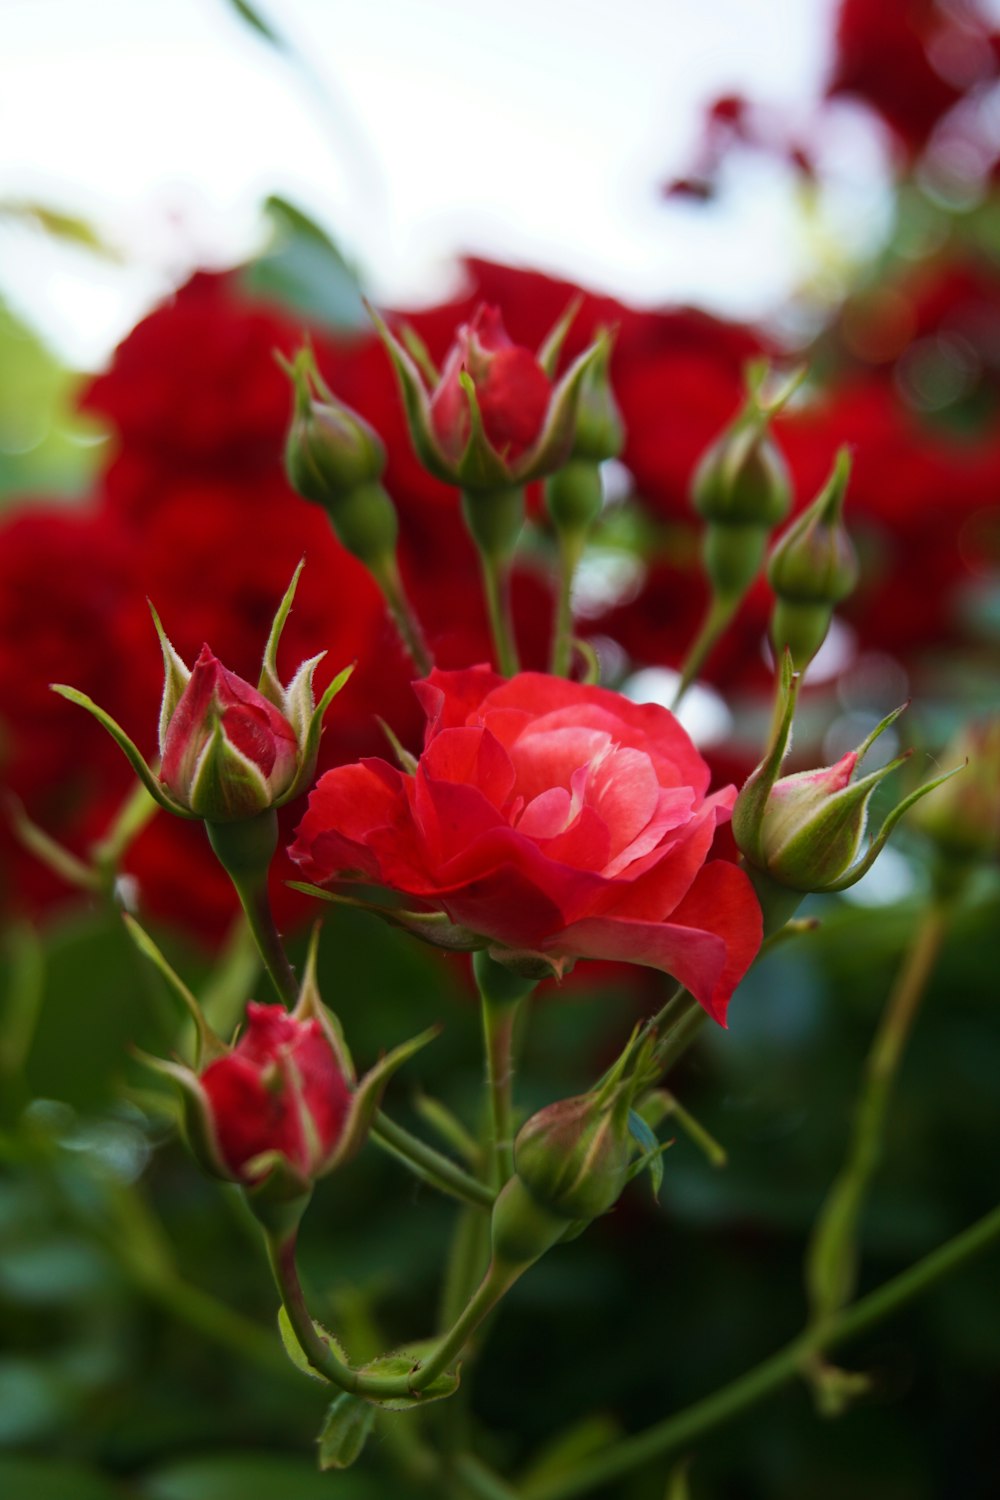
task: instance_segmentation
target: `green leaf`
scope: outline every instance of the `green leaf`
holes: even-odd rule
[[[278,1313],[279,1332],[286,1352],[293,1365],[307,1376],[322,1383],[327,1383],[324,1378],[309,1362],[298,1341],[284,1306],[281,1306]],[[335,1338],[318,1323],[314,1321],[314,1328],[323,1342],[342,1363],[348,1364],[346,1354]]]
[[[265,210],[273,228],[273,245],[270,251],[245,270],[244,279],[251,294],[273,298],[321,323],[338,330],[361,330],[368,326],[356,275],[332,240],[321,227],[293,204],[276,195],[266,199]]]
[[[135,1492],[145,1500],[291,1500],[330,1500],[330,1479],[317,1471],[314,1461],[266,1451],[245,1451],[184,1458],[170,1463],[142,1480]],[[385,1491],[362,1475],[351,1479],[351,1500],[379,1500]],[[78,1491],[68,1488],[59,1495],[58,1500],[77,1499]],[[29,1496],[35,1500],[34,1492],[12,1490],[10,1494]]]
[[[427,1340],[379,1357],[363,1367],[363,1374],[396,1378],[405,1377],[421,1359],[433,1352],[437,1346],[437,1340]],[[394,1397],[383,1399],[368,1398],[374,1405],[390,1411],[403,1411],[451,1396],[458,1388],[460,1381],[457,1373],[445,1372],[438,1376],[415,1397]]]
[[[648,1164],[651,1180],[654,1200],[658,1199],[663,1177],[662,1148],[650,1126],[635,1110],[630,1110],[628,1117],[629,1132],[642,1149],[644,1155],[636,1165],[640,1171]]]
[[[618,1440],[622,1433],[621,1424],[607,1413],[598,1413],[587,1417],[565,1429],[548,1442],[521,1477],[521,1488],[532,1489],[573,1470]]]
[[[270,44],[280,50],[285,50],[286,44],[282,37],[261,15],[259,11],[246,0],[230,0],[230,3],[241,19]]]
[[[363,1450],[375,1422],[375,1409],[371,1403],[357,1396],[344,1392],[334,1400],[328,1410],[318,1437],[319,1451],[319,1465],[321,1470],[349,1468],[355,1463]]]

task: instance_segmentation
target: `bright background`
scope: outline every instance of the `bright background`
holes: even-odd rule
[[[263,0],[258,12],[284,40],[275,44],[250,27],[228,0],[8,0],[0,10],[0,203],[37,203],[86,219],[107,247],[103,257],[58,243],[0,207],[0,292],[73,363],[93,368],[147,306],[196,266],[232,264],[261,247],[263,198],[278,192],[317,216],[361,269],[376,298],[399,305],[435,300],[455,281],[453,256],[467,250],[559,272],[634,301],[691,300],[735,316],[760,317],[778,306],[807,275],[834,275],[844,256],[868,250],[886,230],[885,143],[868,120],[847,104],[826,115],[818,152],[823,190],[805,218],[792,175],[773,159],[744,154],[712,206],[663,200],[662,183],[688,168],[706,103],[733,91],[768,101],[785,121],[806,129],[822,91],[832,18],[832,0],[604,0],[510,0],[501,7],[474,0],[368,0]]]

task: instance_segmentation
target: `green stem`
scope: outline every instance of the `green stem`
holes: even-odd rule
[[[869,1055],[845,1161],[821,1208],[807,1256],[807,1279],[814,1322],[822,1322],[847,1302],[853,1293],[857,1262],[858,1225],[872,1178],[880,1159],[890,1096],[905,1044],[945,936],[949,914],[946,906],[933,901],[918,926],[913,940],[885,1006]]]
[[[613,1482],[648,1463],[659,1460],[699,1440],[719,1426],[757,1403],[797,1376],[813,1357],[851,1340],[888,1317],[1000,1241],[1000,1206],[981,1220],[872,1293],[823,1324],[808,1329],[768,1359],[708,1397],[626,1439],[559,1476],[530,1484],[522,1491],[522,1500],[571,1500]]]
[[[426,642],[421,625],[405,591],[394,555],[390,555],[378,566],[372,566],[370,570],[382,593],[388,610],[404,646],[421,676],[427,676],[433,668],[434,661]]]
[[[586,532],[561,529],[559,533],[559,580],[555,616],[551,671],[554,676],[566,677],[570,675],[573,647],[572,587],[575,574],[585,546]]]
[[[257,816],[241,822],[221,823],[205,822],[205,829],[214,852],[229,875],[238,896],[265,967],[279,997],[288,1005],[294,1005],[298,997],[298,982],[288,959],[274,920],[268,889],[268,872],[278,840],[277,816],[272,808]]]
[[[473,967],[480,995],[489,1109],[490,1135],[487,1154],[490,1185],[497,1192],[514,1172],[512,1092],[513,1068],[513,1034],[520,1004],[533,990],[535,981],[525,980],[491,958],[485,949],[474,954]]]
[[[461,1352],[471,1335],[501,1299],[524,1268],[499,1267],[491,1261],[483,1280],[447,1333],[443,1335],[436,1348],[407,1378],[410,1392],[419,1392],[432,1383]]]
[[[414,1174],[438,1189],[479,1209],[491,1209],[495,1194],[491,1188],[468,1173],[449,1158],[438,1152],[379,1111],[371,1128],[372,1139],[385,1150],[406,1165]]]
[[[722,636],[735,614],[743,596],[739,594],[716,595],[712,599],[700,629],[688,652],[681,669],[681,676],[670,708],[673,713],[677,712],[690,686],[696,678],[714,646]]]
[[[519,671],[519,661],[515,642],[510,595],[510,565],[493,554],[482,552],[481,556],[482,574],[487,613],[499,671],[506,677],[511,677]]]

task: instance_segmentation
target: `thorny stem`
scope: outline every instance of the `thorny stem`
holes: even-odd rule
[[[421,677],[427,676],[433,668],[434,662],[426,642],[422,628],[402,583],[395,557],[390,556],[376,568],[371,569],[402,642]]]

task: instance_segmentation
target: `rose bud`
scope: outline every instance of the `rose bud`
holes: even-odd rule
[[[789,745],[798,680],[791,668],[790,653],[786,651],[782,667],[782,709],[767,755],[742,788],[733,809],[732,826],[736,843],[747,862],[774,884],[800,893],[844,890],[858,881],[871,867],[892,830],[907,809],[954,773],[950,772],[913,791],[890,812],[864,854],[859,858],[871,796],[881,781],[908,759],[909,751],[854,782],[854,770],[875,741],[902,713],[906,705],[887,715],[858,748],[842,757],[835,765],[779,778],[778,773]]]
[[[549,479],[545,488],[546,507],[556,528],[564,540],[580,538],[580,545],[602,509],[603,493],[600,464],[620,454],[624,440],[622,419],[611,390],[608,373],[611,350],[611,339],[606,337],[597,357],[586,373],[581,392],[571,453],[568,462]]]
[[[584,378],[602,348],[600,339],[579,356],[556,384],[545,370],[553,340],[537,354],[510,341],[497,309],[481,303],[470,322],[460,327],[440,373],[414,357],[373,312],[374,321],[391,357],[400,385],[416,453],[431,473],[462,488],[467,493],[490,493],[519,486],[553,472],[565,462],[572,448]]]
[[[770,419],[790,397],[802,378],[797,372],[773,398],[765,403],[761,392],[769,369],[765,363],[752,366],[747,374],[748,394],[742,410],[701,458],[692,482],[692,506],[708,523],[704,544],[705,563],[714,594],[723,598],[742,595],[756,576],[762,562],[768,532],[787,515],[791,502],[791,488],[786,463],[770,432]]]
[[[858,557],[841,518],[851,463],[848,449],[840,449],[829,480],[811,505],[777,542],[768,564],[768,580],[777,597],[770,628],[772,643],[778,656],[788,647],[795,669],[803,672],[825,640],[834,607],[850,594],[858,580]]]
[[[250,1184],[262,1175],[260,1160],[279,1155],[306,1181],[320,1177],[335,1158],[350,1106],[350,1088],[339,1059],[319,1019],[299,1020],[280,1005],[251,1004],[247,1008],[247,1028],[231,1052],[211,1063],[200,1076],[222,1175]]]
[[[165,718],[160,741],[162,784],[176,801],[201,818],[217,823],[251,818],[274,804],[293,782],[297,771],[299,747],[295,733],[287,719],[258,690],[225,668],[205,645],[173,710]]]
[[[281,361],[294,384],[294,409],[285,449],[286,472],[291,485],[303,498],[323,506],[342,545],[368,567],[376,570],[394,557],[398,531],[396,511],[389,496],[379,481],[385,466],[385,452],[380,438],[364,419],[335,397],[319,376],[311,350],[302,349],[291,364]]]
[[[627,1181],[629,1165],[634,1149],[628,1128],[628,1102],[622,1098],[608,1102],[589,1094],[554,1102],[530,1118],[520,1130],[515,1141],[515,1169],[522,1182],[540,1203],[565,1219],[588,1221],[605,1213],[617,1201]]]
[[[944,862],[957,867],[1000,861],[1000,714],[995,714],[964,726],[949,743],[947,758],[967,762],[964,773],[938,797],[918,810],[914,819],[921,832],[932,840]]]
[[[313,1183],[354,1154],[365,1140],[386,1083],[394,1071],[437,1033],[432,1030],[396,1048],[358,1081],[337,1020],[321,1002],[315,978],[319,928],[315,928],[296,1009],[249,1002],[245,1032],[229,1047],[209,1027],[195,999],[139,925],[129,921],[129,931],[142,952],[154,962],[193,1017],[198,1037],[195,1066],[146,1056],[147,1064],[182,1088],[189,1143],[202,1166],[213,1176],[245,1186],[261,1218],[295,1202],[303,1206]]]
[[[317,705],[311,683],[322,653],[302,664],[286,688],[277,677],[276,655],[282,629],[290,610],[301,569],[300,563],[274,619],[256,689],[223,666],[205,645],[192,671],[187,667],[165,635],[156,612],[152,612],[164,660],[165,677],[159,724],[160,776],[155,773],[123,729],[85,695],[72,688],[53,683],[53,690],[90,711],[118,743],[146,788],[159,805],[181,817],[203,819],[210,825],[239,823],[291,801],[312,781],[325,711],[354,668],[347,668],[333,680]]]

